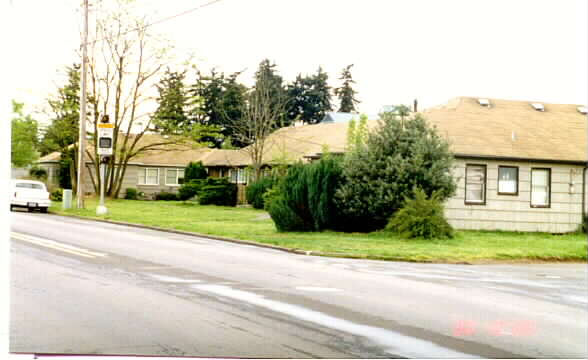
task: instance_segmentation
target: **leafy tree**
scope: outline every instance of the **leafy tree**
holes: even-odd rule
[[[47,100],[52,113],[51,122],[44,130],[42,140],[39,147],[42,156],[54,152],[61,152],[59,167],[59,182],[61,187],[65,189],[72,189],[76,191],[75,187],[77,176],[77,143],[79,136],[79,129],[80,87],[80,67],[78,63],[66,68],[68,82],[62,87],[58,89],[56,96]]]
[[[343,70],[339,79],[343,81],[341,87],[335,89],[334,91],[336,96],[339,98],[340,102],[339,112],[356,112],[356,106],[359,102],[355,97],[356,91],[352,88],[352,84],[356,82],[352,78],[351,72],[350,70],[353,64],[349,65]]]
[[[364,147],[367,140],[368,134],[368,127],[367,123],[368,119],[366,115],[362,114],[359,119],[359,123],[357,125],[354,117],[349,121],[348,125],[347,140],[346,155],[349,156],[360,149],[360,148]]]
[[[29,165],[38,159],[37,144],[37,122],[29,115],[24,115],[23,110],[24,104],[12,101],[13,112],[16,116],[11,119],[11,164],[16,167],[24,167]]]
[[[205,75],[198,71],[196,83],[189,89],[190,103],[191,105],[189,115],[191,122],[206,125],[217,126],[222,136],[208,139],[213,142],[215,147],[222,147],[225,140],[233,135],[230,122],[241,120],[247,87],[236,80],[240,73],[235,73],[226,77],[224,73],[218,73],[213,69],[209,75]],[[234,144],[237,146],[242,146],[242,144]]]
[[[332,110],[330,88],[327,83],[328,75],[319,67],[317,74],[310,76],[303,77],[300,73],[294,82],[287,87],[287,114],[289,123],[299,119],[308,124],[312,124],[319,123],[324,117],[327,112]]]
[[[172,71],[168,68],[157,86],[156,85],[159,95],[157,99],[158,107],[153,117],[153,122],[163,133],[172,134],[176,134],[181,133],[190,129],[190,124],[186,114],[187,98],[184,84],[185,72]]]
[[[412,118],[405,119],[403,124],[393,113],[383,113],[378,128],[368,136],[366,145],[346,156],[343,173],[344,180],[336,195],[336,201],[343,214],[341,222],[352,226],[348,230],[370,231],[383,228],[392,214],[400,209],[405,197],[410,196],[415,187],[421,188],[429,198],[436,191],[439,201],[443,201],[453,194],[456,188],[455,181],[451,174],[453,159],[448,143],[438,135],[436,129],[430,126],[422,116],[418,114]]]
[[[65,148],[77,142],[79,136],[79,132],[80,82],[80,67],[77,63],[71,66],[66,68],[68,81],[64,86],[58,89],[57,96],[49,99],[48,101],[52,114],[50,125],[44,129],[42,139],[39,148],[40,152],[43,156],[52,152],[63,152]]]

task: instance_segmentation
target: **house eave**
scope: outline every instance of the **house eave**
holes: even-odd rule
[[[532,163],[546,163],[561,164],[586,166],[588,162],[585,160],[569,160],[553,159],[531,158],[514,157],[506,156],[485,155],[471,154],[465,154],[455,153],[454,158],[467,159],[493,160],[500,161],[529,162]]]

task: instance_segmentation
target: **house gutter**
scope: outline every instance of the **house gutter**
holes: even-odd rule
[[[586,161],[582,160],[563,160],[551,159],[529,158],[524,158],[503,156],[483,155],[475,155],[455,153],[454,155],[456,158],[469,159],[497,160],[498,161],[511,161],[524,162],[543,163],[564,164],[573,165],[582,165],[586,168]]]

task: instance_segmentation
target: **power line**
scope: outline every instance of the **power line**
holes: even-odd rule
[[[208,2],[191,9],[182,12],[162,19],[153,22],[140,27],[135,28],[119,34],[116,36],[121,36],[133,32],[141,30],[154,25],[159,24],[163,22],[168,21],[173,19],[193,12],[209,6],[219,2],[222,0],[213,0]],[[110,39],[109,37],[102,38],[92,41],[94,43]]]

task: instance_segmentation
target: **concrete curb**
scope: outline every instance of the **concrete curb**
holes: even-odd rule
[[[153,226],[119,221],[86,217],[75,215],[67,215],[52,213],[50,215],[69,217],[83,220],[100,222],[126,226],[131,227],[153,230],[184,235],[203,238],[240,244],[272,249],[301,255],[308,255],[329,256],[329,255],[320,253],[315,251],[306,251],[304,250],[287,248],[274,245],[253,242],[251,241],[235,239],[218,236],[185,231],[172,229],[161,228]]]

